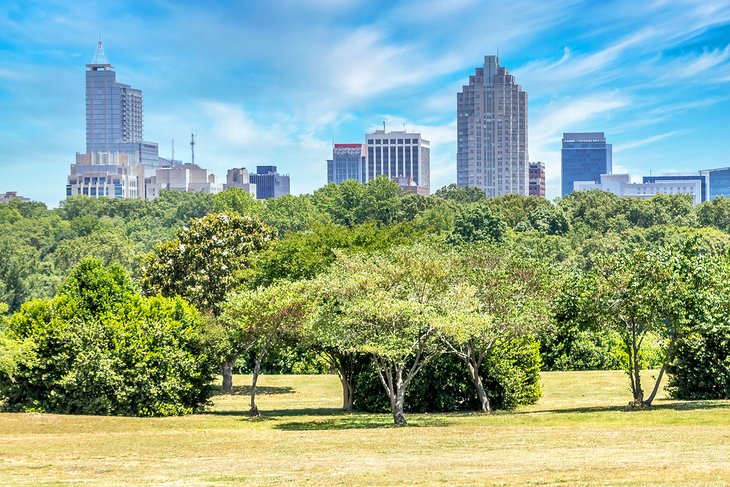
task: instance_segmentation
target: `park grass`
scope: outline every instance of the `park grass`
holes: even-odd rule
[[[262,417],[256,420],[246,417],[245,385],[250,377],[236,376],[234,394],[216,396],[208,413],[185,417],[156,419],[0,413],[0,485],[270,485],[274,484],[355,485],[389,484],[518,485],[730,485],[730,401],[672,401],[661,395],[651,410],[633,411],[623,406],[629,402],[628,379],[622,372],[556,372],[543,374],[544,396],[538,403],[513,412],[485,415],[472,413],[407,415],[410,427],[394,428],[390,415],[346,413],[339,410],[340,387],[334,376],[261,376],[259,401]]]

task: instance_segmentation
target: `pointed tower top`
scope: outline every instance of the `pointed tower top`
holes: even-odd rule
[[[103,48],[103,43],[100,35],[97,47],[92,63],[86,66],[93,67],[111,67],[111,65],[108,61]]]

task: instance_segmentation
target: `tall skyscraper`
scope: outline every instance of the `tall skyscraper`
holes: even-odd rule
[[[463,86],[462,92],[457,93],[457,185],[462,186],[480,187],[491,197],[511,193],[528,195],[528,101],[527,94],[504,67],[500,67],[498,56],[485,56],[483,68],[476,68],[474,75],[469,77],[469,84]]]
[[[545,162],[531,162],[529,165],[529,195],[531,196],[546,197],[546,181]]]
[[[612,145],[606,143],[604,132],[592,132],[590,133],[564,133],[562,141],[562,162],[561,166],[562,196],[566,196],[572,192],[576,181],[592,181],[597,184],[601,183],[601,174],[612,174]]]
[[[364,182],[364,174],[365,160],[363,148],[363,144],[334,144],[333,149],[333,158],[327,161],[328,179],[328,183],[334,183],[339,184],[349,179],[353,179],[359,182]]]
[[[420,133],[411,133],[403,131],[393,131],[378,130],[366,135],[366,153],[365,176],[363,183],[382,175],[386,175],[390,178],[403,178],[410,179],[416,185],[429,190],[430,186],[430,142],[422,138]]]
[[[87,64],[86,79],[86,152],[116,152],[137,153],[142,164],[152,166],[158,165],[158,143],[143,141],[143,104],[142,91],[116,81],[116,74],[104,53],[103,42],[99,40],[96,52],[91,64]]]

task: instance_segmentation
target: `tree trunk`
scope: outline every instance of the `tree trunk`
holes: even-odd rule
[[[477,366],[467,359],[466,361],[472,381],[477,391],[478,396],[480,403],[481,411],[487,413],[491,413],[491,407],[490,402],[483,385]]]
[[[266,343],[256,358],[255,365],[253,373],[252,381],[252,385],[250,395],[250,408],[249,415],[253,417],[257,417],[261,415],[255,402],[257,380],[260,373],[260,369],[261,363],[264,357],[267,350],[268,345]]]
[[[343,394],[343,404],[342,409],[347,411],[351,411],[353,406],[353,399],[354,391],[352,383],[345,376],[341,375],[340,376]]]
[[[233,385],[233,368],[238,357],[234,357],[221,364],[222,382],[222,392],[228,392],[232,389]]]
[[[394,383],[395,388],[394,401],[392,401],[392,412],[395,426],[405,426],[407,422],[404,415],[404,401],[405,389],[403,381],[403,365],[398,365],[395,367],[396,371],[396,375]]]
[[[632,385],[633,401],[630,406],[640,407],[644,405],[643,396],[643,390],[641,384],[639,356],[639,349],[636,331],[636,326],[632,322],[631,331],[631,340],[629,354],[630,373],[632,376]]]
[[[665,360],[663,363],[658,376],[655,383],[652,391],[649,397],[645,402],[645,406],[651,406],[655,398],[657,393],[667,365],[671,357],[676,339],[676,337],[673,337],[670,342],[667,349],[667,355]]]
[[[354,375],[354,357],[350,354],[330,353],[326,355],[334,367],[341,382],[343,398],[343,403],[342,410],[351,411],[353,406],[354,392],[354,387],[353,383]]]

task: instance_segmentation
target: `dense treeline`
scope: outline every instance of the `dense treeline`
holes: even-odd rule
[[[115,346],[95,345],[99,351],[119,350],[120,336],[130,336],[147,326],[158,327],[162,336],[173,335],[171,323],[185,323],[190,334],[187,342],[163,339],[160,346],[200,355],[204,367],[219,366],[227,389],[234,369],[253,373],[337,371],[343,385],[343,407],[371,410],[391,409],[396,423],[404,423],[403,411],[510,408],[539,398],[538,370],[627,369],[635,405],[651,405],[656,388],[640,383],[640,368],[656,368],[670,375],[670,392],[679,398],[730,397],[730,296],[724,287],[729,282],[730,200],[718,199],[694,207],[688,195],[660,195],[641,201],[596,191],[574,193],[553,203],[543,199],[511,195],[488,199],[478,188],[444,187],[431,196],[402,194],[398,185],[383,177],[364,185],[352,181],[323,187],[311,194],[261,202],[234,188],[215,195],[165,192],[155,201],[70,197],[54,210],[37,203],[11,201],[0,206],[0,308],[7,308],[0,334],[0,392],[9,408],[109,414],[179,414],[201,408],[209,392],[202,385],[212,370],[171,378],[185,394],[169,389],[153,407],[111,394],[121,384],[130,391],[144,382],[150,387],[160,369],[126,383],[124,368],[134,365],[111,352],[108,358],[60,363],[57,380],[36,384],[32,376],[53,362],[55,344],[93,350],[89,343],[101,336]],[[102,280],[106,268],[130,279],[126,294],[111,298],[115,313],[89,310],[76,302],[91,290],[69,297],[70,284],[84,269]],[[105,395],[90,406],[76,396],[82,376],[87,386],[99,379]],[[107,374],[92,369],[95,362],[109,364]],[[129,346],[161,348],[132,338]],[[185,299],[154,304],[147,299]],[[253,387],[250,408],[257,411]],[[155,364],[166,372],[175,366]]]

